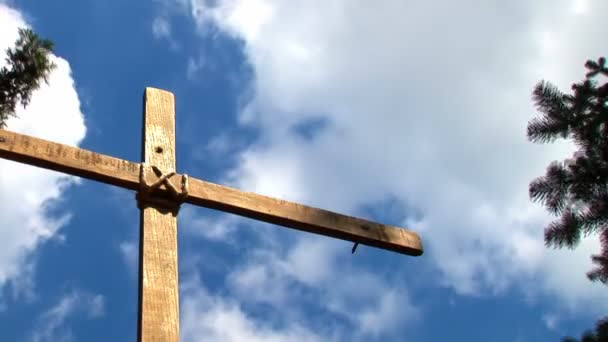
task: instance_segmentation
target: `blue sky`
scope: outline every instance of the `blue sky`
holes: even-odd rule
[[[413,229],[422,236],[426,253],[417,259],[361,246],[351,256],[349,243],[280,228],[200,208],[183,206],[179,219],[179,243],[181,340],[231,341],[556,341],[565,334],[577,335],[608,310],[607,288],[588,282],[584,274],[591,267],[589,255],[599,250],[595,237],[586,238],[575,252],[548,250],[543,246],[542,229],[551,218],[527,197],[527,182],[543,173],[549,161],[569,157],[573,148],[567,143],[540,146],[525,142],[525,126],[535,114],[529,91],[539,79],[549,79],[563,88],[583,77],[583,61],[607,54],[598,44],[608,31],[601,14],[608,10],[606,1],[458,1],[436,0],[414,3],[399,1],[275,1],[271,0],[41,1],[0,1],[0,49],[12,44],[19,26],[27,26],[55,42],[56,70],[28,107],[9,123],[9,129],[139,162],[142,95],[146,85],[169,90],[176,95],[177,170],[195,177]],[[132,192],[0,160],[0,339],[4,341],[130,341],[136,338],[138,213]]]

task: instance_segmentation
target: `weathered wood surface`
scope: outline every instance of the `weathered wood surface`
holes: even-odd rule
[[[145,199],[139,198],[140,208],[140,225],[139,306],[139,324],[138,335],[141,342],[161,341],[166,342],[179,342],[179,305],[177,255],[177,219],[173,212],[162,206],[153,202],[145,202]],[[142,161],[148,164],[158,166],[164,173],[175,170],[175,119],[173,94],[158,89],[146,88],[144,96],[144,124],[142,152]],[[154,182],[154,178],[148,181]]]
[[[317,234],[341,239],[409,255],[418,256],[423,252],[422,244],[418,235],[411,231],[397,227],[386,225],[328,211],[291,202],[273,198],[191,178],[190,183],[190,194],[187,202],[195,205],[219,210],[262,221]]]
[[[139,163],[135,163],[86,150],[45,140],[22,134],[0,129],[0,158],[6,159],[35,166],[102,182],[137,191],[139,187]]]
[[[410,255],[422,255],[422,245],[416,233],[400,228],[376,223],[294,203],[207,182],[190,177],[190,192],[186,202],[196,205],[219,210],[287,227],[342,239]],[[139,164],[85,150],[3,130],[0,130],[0,157],[50,169],[134,190],[139,190]],[[176,175],[170,180],[178,187],[176,180],[182,179],[180,175]],[[152,179],[153,175],[147,175]]]
[[[355,242],[409,255],[421,255],[423,251],[420,239],[416,233],[396,227],[376,223],[294,203],[264,196],[191,178],[189,196],[185,202],[196,205],[219,210],[287,227]],[[139,164],[95,153],[90,151],[51,142],[0,129],[0,157],[34,165],[134,190],[139,190]],[[176,175],[169,180],[178,188],[181,175]],[[154,175],[150,174],[148,178],[153,179]]]

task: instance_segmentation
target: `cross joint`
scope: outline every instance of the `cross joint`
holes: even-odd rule
[[[169,212],[176,216],[182,204],[188,196],[188,174],[181,175],[181,188],[179,191],[171,181],[172,177],[177,175],[175,171],[170,171],[165,173],[157,166],[140,163],[140,188],[136,195],[137,204],[139,209],[152,206],[164,211]],[[146,176],[151,174],[156,178],[153,182],[149,183]]]

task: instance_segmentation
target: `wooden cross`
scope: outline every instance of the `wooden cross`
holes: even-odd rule
[[[154,88],[146,88],[144,95],[142,163],[136,163],[0,129],[0,158],[7,159],[77,176],[136,191],[140,215],[139,284],[138,341],[166,341],[177,342],[179,338],[179,316],[177,250],[177,214],[180,204],[184,202],[199,206],[218,210],[290,228],[354,242],[391,251],[419,257],[423,251],[419,236],[411,231],[282,200],[243,191],[193,178],[175,173],[175,126],[174,97],[172,93]]]

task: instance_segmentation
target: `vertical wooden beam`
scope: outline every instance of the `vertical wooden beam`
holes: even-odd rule
[[[179,342],[179,311],[177,255],[177,228],[176,211],[167,210],[167,207],[155,201],[144,201],[140,196],[140,237],[138,341],[143,342],[157,341]],[[148,165],[158,167],[164,174],[175,170],[175,124],[174,97],[172,93],[152,88],[146,88],[144,97],[142,161]]]

